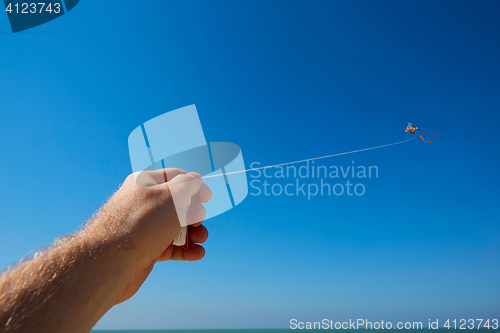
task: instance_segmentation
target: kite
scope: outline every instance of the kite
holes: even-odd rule
[[[416,131],[424,131],[430,133],[431,133],[435,136],[438,136],[434,133],[430,132],[426,130],[419,129],[419,128],[415,126],[410,123],[408,123],[407,128],[406,126],[405,132],[410,132],[408,133],[416,134],[415,130]],[[433,143],[430,141],[426,141],[421,135],[417,134],[424,142]]]

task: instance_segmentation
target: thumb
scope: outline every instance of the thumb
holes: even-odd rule
[[[195,195],[200,189],[203,184],[203,180],[202,176],[198,173],[190,172],[186,174],[180,174],[174,177],[168,184],[171,189],[176,188],[181,191],[186,191],[189,196]]]

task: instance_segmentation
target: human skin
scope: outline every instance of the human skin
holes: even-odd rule
[[[135,294],[151,272],[157,262],[172,260],[196,261],[204,258],[205,250],[199,243],[205,242],[209,233],[201,223],[204,219],[206,212],[202,204],[210,201],[212,193],[199,174],[186,172],[179,169],[163,169],[130,175],[119,189],[97,213],[87,226],[75,234],[61,240],[30,260],[4,272],[0,278],[0,332],[89,332],[97,322],[111,307],[128,299]],[[170,245],[181,229],[178,212],[183,212],[189,224],[189,249]]]

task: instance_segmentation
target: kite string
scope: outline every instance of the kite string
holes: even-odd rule
[[[416,138],[415,135],[413,138],[406,140],[394,143],[373,147],[367,148],[346,152],[329,155],[313,158],[307,159],[291,162],[273,165],[255,168],[237,171],[219,174],[207,176],[202,177],[204,178],[210,178],[228,175],[247,172],[264,169],[287,165],[295,164],[310,161],[327,158],[337,156],[350,154],[365,151],[386,147],[404,143],[412,140]]]

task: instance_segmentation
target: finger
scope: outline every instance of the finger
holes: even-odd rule
[[[191,197],[191,198],[188,209],[189,211],[189,207],[192,207],[198,205],[202,205],[201,201],[198,198],[196,194],[195,196]],[[203,220],[195,223],[189,224],[189,226],[196,227],[200,226],[204,221],[204,218]],[[187,213],[186,214],[187,216]]]
[[[199,191],[192,197],[196,200],[203,203],[208,203],[211,199],[213,194],[211,189],[209,188],[207,184],[203,182],[201,186]]]
[[[188,233],[189,237],[189,241],[192,243],[203,243],[207,240],[209,235],[208,231],[206,227],[202,225],[198,226],[200,227],[192,227],[194,226],[189,227],[189,231]]]
[[[203,205],[196,194],[195,196],[193,196],[190,203],[191,207],[198,205]],[[206,217],[206,213],[205,215],[205,218],[202,219],[204,220],[194,223],[193,223],[188,226],[195,227],[199,227],[203,223]],[[206,208],[205,209],[206,211]]]
[[[190,246],[188,250],[185,250],[181,247],[176,247],[178,246],[173,247],[173,252],[171,257],[170,260],[181,261],[193,261],[200,260],[204,257],[205,253],[205,249],[201,246],[197,244],[192,244],[194,245]]]
[[[193,244],[188,250],[183,250],[184,257],[186,261],[195,261],[203,259],[205,255],[205,250],[203,246],[197,244]]]
[[[185,171],[180,169],[170,168],[169,169],[147,170],[142,171],[137,173],[135,179],[138,186],[145,188],[153,187],[162,184],[178,175],[188,173]],[[164,188],[164,186],[160,186],[157,188]]]
[[[185,260],[184,255],[184,253],[182,247],[174,246],[172,246],[172,254],[170,258],[170,260],[182,261]]]
[[[187,172],[181,169],[175,168],[165,168],[163,169],[159,169],[150,171],[153,178],[157,183],[157,184],[161,184],[169,181],[181,174],[187,174]]]
[[[190,225],[197,223],[203,222],[205,218],[206,214],[206,209],[201,203],[195,204],[192,203],[192,205],[188,210],[186,216],[186,222],[189,226]]]
[[[200,189],[203,183],[201,175],[193,172],[188,172],[190,173],[182,174],[178,175],[169,182],[169,186],[174,187],[180,187],[187,192],[188,195],[191,196],[195,195]]]

